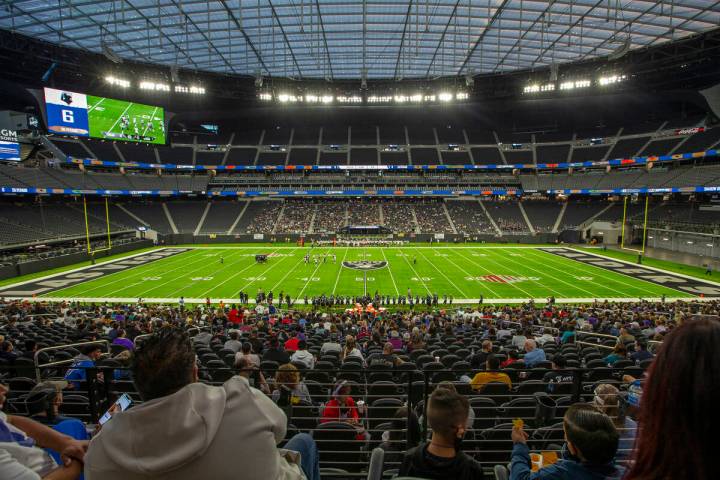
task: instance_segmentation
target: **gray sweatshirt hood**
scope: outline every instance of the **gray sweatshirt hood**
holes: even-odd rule
[[[103,428],[100,434],[112,434],[113,440],[112,448],[107,448],[106,453],[116,464],[129,471],[147,475],[161,474],[175,470],[203,456],[215,437],[222,420],[227,399],[226,389],[195,383],[186,386],[172,395],[152,400],[115,415]]]

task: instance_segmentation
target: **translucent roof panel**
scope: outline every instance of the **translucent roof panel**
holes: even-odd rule
[[[470,74],[498,73],[607,56],[616,51],[660,44],[716,28],[720,23],[720,0],[651,1],[591,0],[540,1],[530,0],[274,0],[270,1],[120,0],[20,0],[5,2],[0,12],[0,28],[69,47],[101,52],[103,44],[124,59],[223,73],[302,78],[355,79],[365,76],[369,79],[427,78]]]

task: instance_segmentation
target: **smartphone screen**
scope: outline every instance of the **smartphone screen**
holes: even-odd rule
[[[127,393],[123,393],[116,401],[108,410],[99,420],[99,425],[104,425],[107,421],[111,419],[113,414],[119,412],[125,411],[132,403],[131,397]]]

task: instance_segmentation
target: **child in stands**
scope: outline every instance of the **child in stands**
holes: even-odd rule
[[[469,402],[465,397],[454,391],[446,389],[438,388],[430,396],[427,410],[428,424],[433,433],[430,442],[425,442],[407,452],[399,472],[400,476],[410,476],[436,480],[475,480],[484,478],[481,465],[475,460],[461,451],[461,443],[466,431],[466,422],[468,415]]]
[[[586,404],[575,404],[570,407],[564,416],[563,425],[566,443],[563,448],[562,459],[552,465],[546,466],[535,472],[531,471],[530,453],[527,444],[528,435],[521,426],[514,426],[511,435],[514,445],[512,453],[510,480],[534,480],[538,479],[571,480],[621,479],[625,472],[624,468],[615,464],[614,459],[618,450],[619,435],[611,419],[592,405]]]

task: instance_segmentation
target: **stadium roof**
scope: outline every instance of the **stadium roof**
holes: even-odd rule
[[[517,0],[257,0],[253,1],[139,0],[98,1],[94,0],[21,0],[6,2],[0,11],[0,28],[69,47],[102,53],[104,46],[123,59],[220,73],[279,77],[341,79],[401,79],[497,73],[596,58],[679,39],[720,26],[720,0],[651,1],[647,0],[573,0],[551,1]]]

